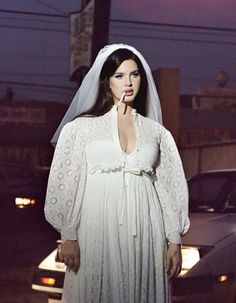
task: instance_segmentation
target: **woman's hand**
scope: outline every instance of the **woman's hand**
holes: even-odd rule
[[[59,257],[61,262],[65,262],[64,263],[68,268],[68,269],[73,271],[76,273],[78,272],[80,265],[80,249],[79,244],[77,240],[68,240],[64,243],[62,243],[61,250]]]
[[[166,272],[168,276],[169,280],[176,276],[180,273],[182,264],[181,245],[179,244],[170,243],[167,250],[165,264]]]

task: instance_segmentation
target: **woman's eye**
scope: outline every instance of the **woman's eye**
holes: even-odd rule
[[[118,75],[120,74],[113,76],[118,79],[121,79],[122,77],[122,75]]]
[[[134,78],[135,77],[139,77],[140,75],[141,74],[137,71],[133,73]]]

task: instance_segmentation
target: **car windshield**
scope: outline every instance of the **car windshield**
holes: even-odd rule
[[[193,178],[189,183],[189,193],[190,203],[189,201],[190,212],[208,212],[216,213],[221,212],[228,213],[236,213],[236,181],[231,181],[229,178],[216,175],[201,175],[197,178]]]

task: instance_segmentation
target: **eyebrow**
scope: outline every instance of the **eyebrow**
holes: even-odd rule
[[[122,72],[115,72],[114,75],[121,74],[122,75],[126,73]],[[131,74],[136,72],[140,72],[138,71],[140,70],[136,69],[131,72],[129,73]]]

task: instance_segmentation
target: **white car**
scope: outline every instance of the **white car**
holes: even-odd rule
[[[189,180],[190,206],[190,216],[191,226],[189,232],[183,238],[182,252],[183,256],[183,266],[180,275],[172,282],[173,290],[173,302],[185,303],[189,302],[212,303],[236,303],[236,169],[230,170],[211,171],[198,174]],[[58,249],[56,249],[45,259],[40,264],[35,272],[32,287],[35,290],[48,293],[49,303],[60,302],[64,277],[65,267],[58,259]],[[58,246],[60,250],[60,242]]]

